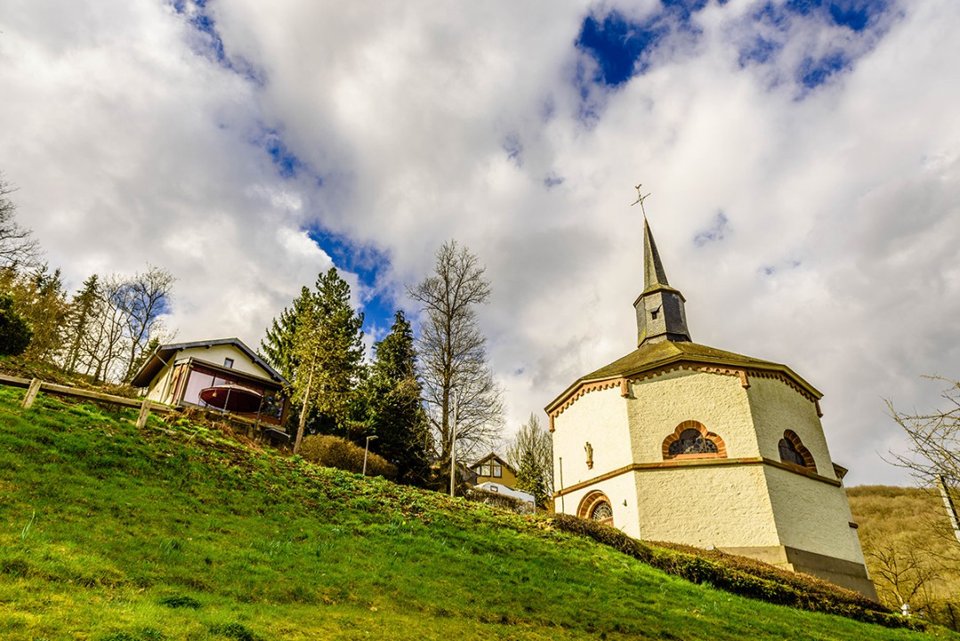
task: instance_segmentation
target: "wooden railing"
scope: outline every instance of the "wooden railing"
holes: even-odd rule
[[[26,392],[20,407],[26,409],[31,408],[39,392],[60,396],[69,397],[133,408],[140,408],[136,424],[138,429],[142,429],[151,413],[165,414],[182,412],[182,408],[174,407],[154,402],[147,399],[136,399],[48,382],[36,378],[30,379],[0,374],[0,385],[25,388]],[[264,426],[263,422],[227,413],[207,412],[209,417],[221,420],[225,419],[252,428],[268,427],[275,430],[273,425]]]

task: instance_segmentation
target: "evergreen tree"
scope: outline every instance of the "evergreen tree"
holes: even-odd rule
[[[13,308],[28,324],[32,332],[32,337],[23,357],[32,361],[51,362],[61,346],[61,331],[68,308],[66,293],[63,286],[60,270],[49,271],[46,264],[38,266],[28,273],[22,274],[11,268],[0,270],[0,292],[10,296],[13,301]]]
[[[29,344],[33,333],[26,321],[14,310],[12,297],[6,295],[0,295],[0,355],[17,355],[23,353]]]
[[[526,450],[523,454],[517,475],[517,489],[532,494],[538,507],[542,508],[546,507],[549,496],[542,469],[538,464],[534,452],[530,450]]]
[[[370,446],[398,468],[398,481],[424,486],[430,473],[426,455],[429,426],[422,406],[421,387],[416,375],[416,356],[412,326],[401,311],[397,311],[391,333],[375,345],[375,358],[364,394],[368,416],[367,426],[370,433],[379,437]]]
[[[295,366],[293,381],[293,399],[301,407],[294,447],[295,453],[299,448],[309,418],[322,432],[348,432],[350,414],[357,386],[363,374],[362,313],[355,312],[350,304],[350,288],[334,267],[317,278],[316,292],[309,292],[309,299],[303,302],[296,318],[290,357]]]
[[[299,296],[295,298],[290,307],[284,309],[278,317],[273,320],[261,342],[260,349],[260,355],[278,371],[285,378],[292,381],[295,375],[297,365],[293,349],[298,317],[312,300],[312,296],[309,287],[303,287]]]
[[[535,414],[531,414],[527,422],[520,428],[507,450],[507,459],[518,470],[517,489],[533,494],[539,507],[545,507],[553,489],[553,462],[552,439],[549,433],[541,427],[539,419]]]
[[[83,346],[88,340],[92,327],[93,322],[98,311],[98,304],[101,294],[98,274],[93,274],[84,281],[82,289],[73,297],[67,316],[63,336],[66,347],[63,357],[63,368],[69,372],[75,372],[80,364]]]

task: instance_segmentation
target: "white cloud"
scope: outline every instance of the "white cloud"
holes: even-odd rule
[[[884,35],[860,37],[805,17],[774,33],[784,48],[770,63],[739,66],[740,51],[754,34],[752,2],[713,4],[693,18],[702,35],[679,33],[651,56],[649,71],[610,92],[593,91],[602,109],[588,128],[578,118],[582,98],[572,80],[582,55],[573,45],[588,4],[496,3],[457,6],[427,1],[401,4],[226,1],[209,3],[228,58],[248,61],[263,78],[260,86],[203,55],[203,38],[166,3],[116,0],[92,6],[66,2],[20,3],[0,15],[0,117],[11,133],[0,140],[0,169],[16,185],[20,214],[74,286],[92,271],[133,271],[151,261],[177,274],[175,325],[183,338],[234,334],[254,343],[272,316],[332,261],[303,235],[304,226],[316,223],[388,253],[393,267],[383,278],[397,295],[429,271],[437,245],[454,236],[480,255],[494,284],[493,302],[481,315],[514,427],[581,375],[631,350],[635,338],[632,302],[642,285],[640,228],[631,187],[640,179],[653,193],[647,208],[672,283],[685,291],[693,338],[707,344],[788,363],[824,392],[824,422],[836,459],[851,468],[851,482],[904,481],[875,454],[902,440],[884,412],[883,396],[906,407],[931,405],[938,389],[919,380],[927,372],[958,378],[955,322],[960,306],[960,279],[953,240],[960,236],[960,124],[954,115],[960,92],[953,67],[960,54],[960,7],[948,0],[905,4],[887,15]],[[855,60],[852,67],[805,95],[794,82],[802,59],[840,49]],[[307,168],[285,181],[255,142],[274,129]],[[720,210],[728,219],[723,238],[697,247],[694,237],[715,224]],[[623,13],[644,17],[656,5],[651,2]]]

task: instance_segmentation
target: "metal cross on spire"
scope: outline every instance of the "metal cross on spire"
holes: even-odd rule
[[[644,200],[651,195],[650,193],[643,195],[641,191],[642,183],[635,186],[638,196],[637,200],[630,204],[630,207],[639,203],[644,217],[645,219],[646,217],[644,206]]]

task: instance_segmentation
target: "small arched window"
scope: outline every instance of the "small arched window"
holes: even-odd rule
[[[592,520],[613,526],[613,515],[612,506],[606,495],[599,491],[595,490],[587,494],[580,503],[577,512],[577,517]]]
[[[810,452],[803,444],[799,436],[791,430],[786,430],[778,445],[780,458],[782,462],[816,471],[816,467],[815,462]]]
[[[662,453],[664,460],[682,458],[726,457],[726,449],[723,440],[716,434],[707,430],[705,426],[696,421],[684,421],[675,429],[674,433],[666,437],[662,446]]]

